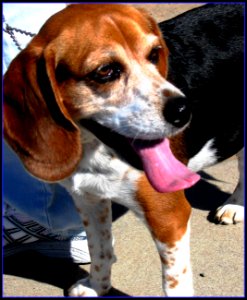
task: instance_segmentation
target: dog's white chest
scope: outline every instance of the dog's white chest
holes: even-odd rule
[[[95,138],[84,144],[84,149],[83,158],[75,173],[69,178],[63,181],[63,185],[73,194],[75,194],[96,199],[96,198],[114,200],[121,198],[133,198],[136,188],[136,182],[140,176],[141,173],[120,160],[111,153],[109,149],[96,139]]]

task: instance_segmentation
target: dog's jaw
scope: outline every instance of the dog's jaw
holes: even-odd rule
[[[148,141],[150,140],[136,140],[125,137],[98,124],[94,121],[90,120],[83,120],[79,123],[92,132],[101,141],[112,149],[116,151],[116,153],[131,165],[139,169],[144,169],[145,173],[154,189],[160,192],[171,192],[191,187],[193,185],[200,179],[200,176],[190,171],[179,161],[175,158],[170,149],[168,139]]]

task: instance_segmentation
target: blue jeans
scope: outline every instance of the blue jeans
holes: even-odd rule
[[[58,184],[48,184],[38,180],[27,173],[20,160],[8,145],[4,141],[3,158],[3,194],[5,203],[19,212],[24,214],[53,232],[66,235],[73,235],[78,231],[83,231],[82,223],[74,205],[72,198],[64,188]]]

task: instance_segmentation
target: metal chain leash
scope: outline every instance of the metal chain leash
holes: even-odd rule
[[[24,34],[28,36],[33,37],[36,35],[32,33],[27,31],[16,28],[9,26],[6,22],[5,25],[6,23],[6,27],[7,28],[3,29],[6,33],[10,35],[11,38],[19,50],[23,50],[22,49],[19,42],[17,40],[15,34],[15,32],[20,32],[18,33]]]

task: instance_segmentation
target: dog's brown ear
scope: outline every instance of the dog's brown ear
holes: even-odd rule
[[[74,171],[80,160],[82,151],[79,129],[73,121],[67,111],[62,100],[56,83],[55,74],[55,57],[53,52],[48,49],[44,51],[30,47],[24,50],[14,59],[4,77],[4,136],[7,141],[20,157],[29,172],[40,179],[53,182],[64,179]]]

